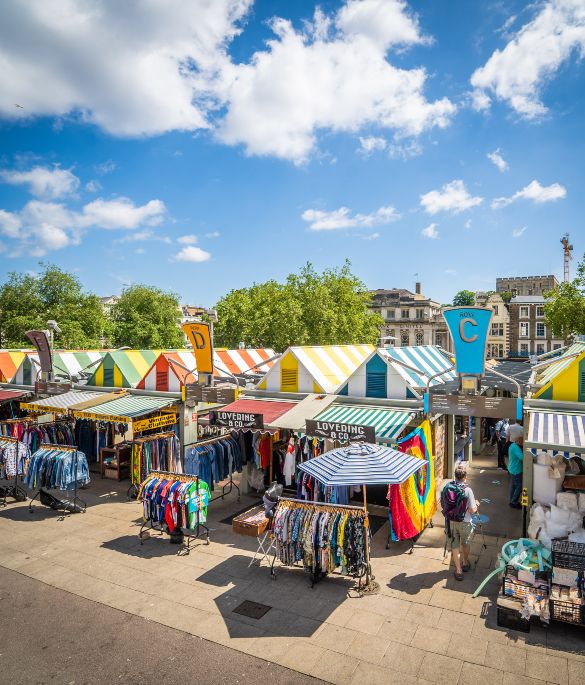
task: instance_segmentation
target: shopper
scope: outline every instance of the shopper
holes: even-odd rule
[[[458,466],[455,470],[455,480],[447,483],[442,490],[441,497],[442,510],[445,517],[445,531],[451,547],[452,559],[455,569],[455,578],[459,581],[463,580],[463,573],[469,570],[471,566],[469,560],[471,539],[473,535],[472,515],[477,512],[478,506],[473,491],[466,483],[467,471],[463,466]]]
[[[507,450],[508,446],[507,439],[507,432],[509,425],[509,420],[506,418],[496,422],[496,433],[498,453],[498,468],[506,469],[505,457],[507,456]]]
[[[521,509],[520,498],[522,490],[523,466],[523,435],[516,432],[510,445],[508,454],[509,458],[508,471],[510,475],[510,497],[509,506],[517,509]]]

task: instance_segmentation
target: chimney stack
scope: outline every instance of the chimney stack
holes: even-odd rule
[[[421,294],[421,284],[420,282],[416,282],[415,285],[415,293],[419,295]]]

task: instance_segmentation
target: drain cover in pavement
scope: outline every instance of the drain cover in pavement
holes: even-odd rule
[[[233,612],[254,619],[260,619],[273,607],[251,601],[246,600],[234,609]]]

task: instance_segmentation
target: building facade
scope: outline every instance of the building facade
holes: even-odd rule
[[[546,326],[544,310],[545,298],[541,295],[519,295],[511,299],[509,304],[510,324],[510,357],[528,357],[534,355],[541,355],[553,350],[559,349],[565,345],[563,339],[554,338],[550,329]]]
[[[507,357],[510,350],[510,315],[506,304],[499,293],[495,293],[477,292],[475,298],[475,305],[492,309],[492,317],[488,334],[486,352],[487,358],[495,358],[499,359]]]
[[[560,284],[554,275],[548,275],[544,276],[505,277],[496,279],[496,293],[511,292],[513,296],[539,296],[547,292],[552,290]]]
[[[420,283],[416,283],[415,292],[404,289],[381,289],[370,292],[371,298],[370,309],[380,314],[384,321],[380,331],[380,346],[402,346],[437,345],[447,350],[452,351],[451,339],[443,317],[441,305],[422,294]]]

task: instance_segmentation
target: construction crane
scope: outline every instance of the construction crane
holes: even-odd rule
[[[570,261],[572,258],[573,245],[569,241],[569,233],[566,233],[561,239],[560,241],[563,246],[564,260],[564,282],[568,282],[569,280]]]

